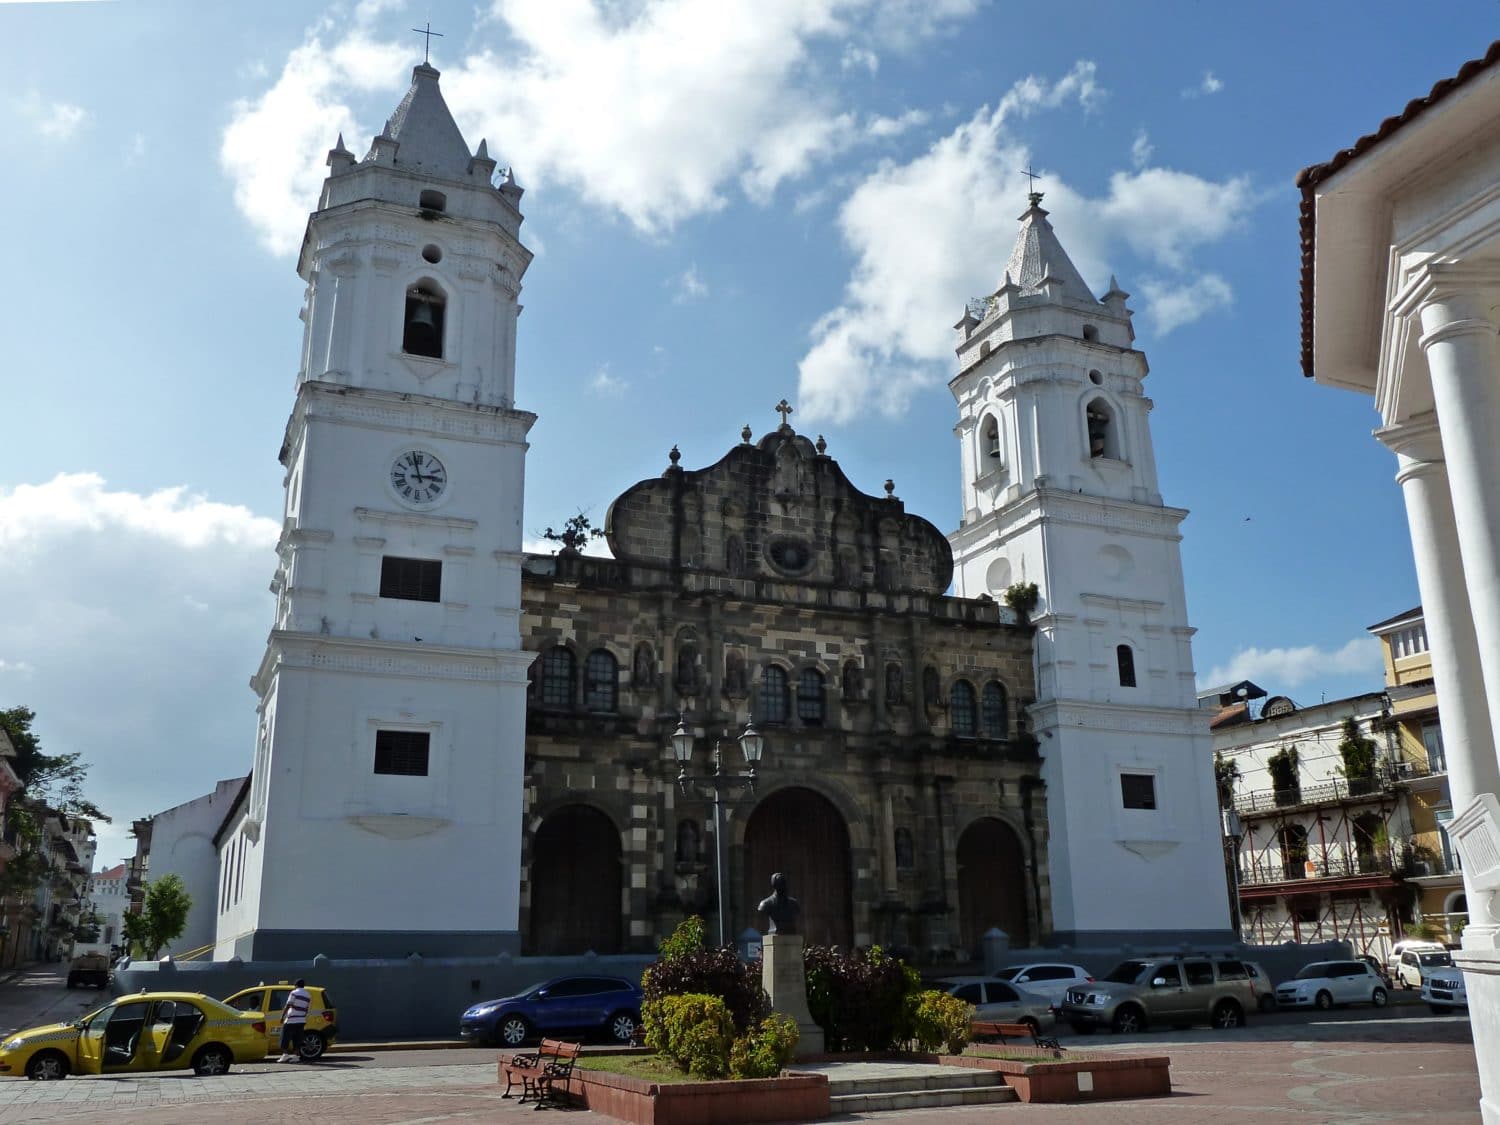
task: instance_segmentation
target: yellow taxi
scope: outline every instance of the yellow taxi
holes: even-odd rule
[[[225,999],[224,1003],[239,1011],[247,1013],[262,1013],[266,1024],[266,1053],[279,1053],[283,1013],[288,997],[294,986],[288,980],[270,984],[262,983],[235,993]],[[318,1059],[338,1035],[337,1011],[327,990],[319,986],[308,985],[304,987],[310,995],[311,1003],[301,1041],[298,1046],[300,1057],[305,1060]]]
[[[258,1062],[265,1056],[266,1025],[258,1013],[242,1013],[221,1002],[198,993],[146,992],[125,996],[72,1022],[20,1030],[0,1043],[0,1075],[24,1076],[33,1080],[59,1080],[70,1074],[122,1074],[190,1068],[199,1075],[224,1075],[234,1062]]]

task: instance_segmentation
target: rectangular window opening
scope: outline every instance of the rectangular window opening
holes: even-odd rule
[[[377,730],[376,735],[374,774],[409,776],[427,776],[429,772],[430,732],[387,730]]]
[[[1120,777],[1123,806],[1127,809],[1137,809],[1152,810],[1156,809],[1155,776],[1150,774],[1134,774],[1122,773]]]
[[[436,602],[440,601],[442,564],[440,560],[429,560],[384,556],[382,562],[379,596],[383,598]]]

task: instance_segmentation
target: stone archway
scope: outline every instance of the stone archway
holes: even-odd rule
[[[546,816],[531,841],[529,937],[527,952],[533,956],[580,954],[591,950],[599,954],[620,953],[622,946],[622,858],[619,832],[605,813],[589,806],[576,804],[560,807]]]
[[[963,948],[976,957],[982,957],[982,937],[989,929],[997,927],[1009,935],[1011,947],[1029,947],[1033,939],[1029,922],[1028,891],[1024,850],[1020,838],[1010,826],[995,818],[980,818],[971,824],[959,838],[956,853],[959,918]]]
[[[771,876],[779,870],[788,876],[791,892],[802,904],[802,933],[807,944],[836,944],[847,948],[852,945],[852,877],[849,833],[843,817],[833,803],[811,789],[795,787],[780,790],[761,801],[750,815],[745,828],[741,917],[734,920],[735,927],[763,929],[765,924],[755,910],[756,904],[769,893]]]

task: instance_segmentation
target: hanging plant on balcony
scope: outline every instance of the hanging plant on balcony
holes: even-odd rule
[[[1342,727],[1342,738],[1338,748],[1343,763],[1338,768],[1338,773],[1350,782],[1369,782],[1374,779],[1377,747],[1375,740],[1362,735],[1355,720],[1351,717],[1344,720]]]
[[[1222,808],[1231,808],[1233,803],[1235,785],[1242,778],[1237,760],[1225,757],[1222,753],[1215,753],[1214,762],[1214,770],[1219,802]]]
[[[1298,751],[1296,745],[1291,745],[1272,755],[1267,760],[1267,768],[1271,778],[1277,804],[1295,804],[1300,794],[1300,788],[1298,780]]]

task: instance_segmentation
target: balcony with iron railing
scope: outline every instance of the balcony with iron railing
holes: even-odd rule
[[[1431,772],[1418,763],[1402,762],[1381,767],[1370,777],[1338,778],[1310,785],[1298,783],[1288,787],[1256,790],[1234,794],[1234,810],[1242,816],[1256,816],[1302,808],[1379,799],[1403,783]]]
[[[1315,846],[1282,852],[1269,852],[1248,861],[1242,857],[1239,866],[1240,887],[1268,886],[1278,884],[1300,884],[1309,886],[1328,880],[1386,879],[1394,883],[1401,880],[1456,873],[1458,869],[1456,862],[1424,845],[1401,839],[1385,847],[1373,845],[1366,847],[1340,845],[1324,849]]]

